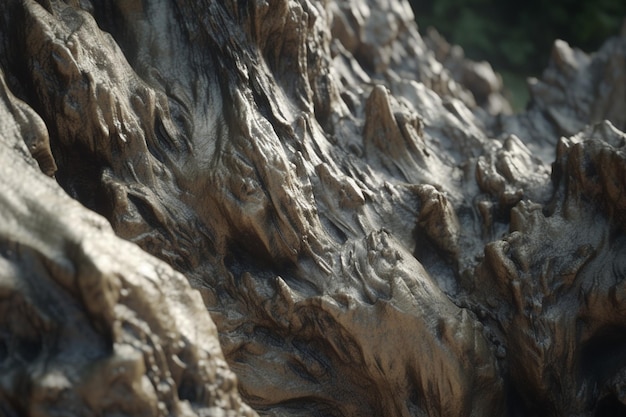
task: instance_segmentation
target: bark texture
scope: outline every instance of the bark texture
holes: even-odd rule
[[[298,0],[221,1],[183,0],[8,0],[0,3],[0,402],[0,413],[10,416],[100,415],[437,416],[596,416],[626,414],[626,35],[608,40],[601,50],[590,56],[557,40],[550,65],[540,80],[530,80],[532,102],[524,113],[513,115],[501,93],[502,81],[487,63],[470,62],[435,33],[421,39],[407,1],[358,0],[326,1]]]

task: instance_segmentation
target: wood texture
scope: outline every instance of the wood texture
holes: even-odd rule
[[[5,1],[0,6],[0,415],[94,415],[443,416],[492,416],[623,415],[626,411],[625,221],[626,36],[610,38],[598,53],[588,55],[557,40],[551,62],[540,80],[530,80],[532,101],[524,113],[511,114],[499,77],[488,64],[469,61],[434,33],[421,39],[407,1],[343,0],[338,2],[301,0],[230,1],[173,0]]]

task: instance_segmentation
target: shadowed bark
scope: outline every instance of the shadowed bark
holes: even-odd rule
[[[495,416],[620,415],[626,412],[625,222],[626,36],[610,38],[598,53],[589,56],[557,40],[551,62],[541,79],[529,81],[533,100],[524,113],[514,115],[501,93],[502,82],[488,64],[467,61],[434,33],[422,40],[406,1],[346,0],[336,2],[300,0],[236,1],[173,0],[7,1],[0,3],[0,374],[0,412],[10,416],[97,415],[446,416]]]

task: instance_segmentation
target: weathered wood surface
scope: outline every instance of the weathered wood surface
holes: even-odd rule
[[[532,102],[524,113],[512,115],[501,93],[501,81],[488,64],[468,61],[436,35],[421,39],[406,1],[357,0],[173,1],[6,0],[0,3],[0,412],[7,416],[105,415],[156,416],[260,415],[285,416],[493,416],[622,415],[626,409],[626,135],[626,36],[610,38],[598,53],[589,56],[557,41],[548,70],[531,84]]]

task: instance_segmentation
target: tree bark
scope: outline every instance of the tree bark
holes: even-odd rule
[[[626,411],[626,237],[626,33],[612,39],[591,56],[558,41],[542,79],[529,81],[532,101],[524,113],[511,114],[499,77],[488,64],[469,61],[434,33],[422,40],[406,0],[266,1],[141,0],[10,0],[0,3],[0,394],[0,415],[62,415],[475,416],[623,415]]]

